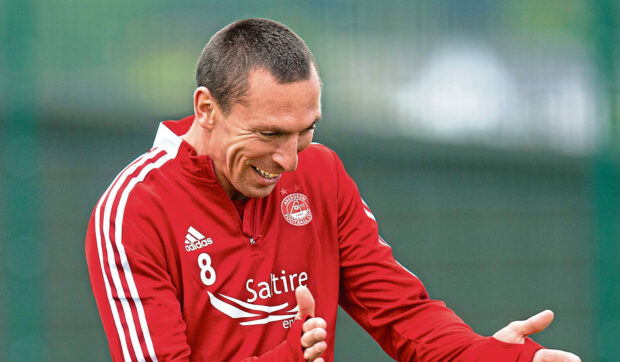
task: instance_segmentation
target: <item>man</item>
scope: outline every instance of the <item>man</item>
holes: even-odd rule
[[[116,178],[95,207],[86,237],[86,251],[92,286],[114,360],[140,360],[332,360],[337,306],[341,305],[393,358],[400,360],[579,361],[570,353],[542,349],[526,336],[546,328],[553,316],[548,310],[523,322],[514,322],[491,337],[478,336],[440,301],[430,300],[420,280],[395,261],[387,244],[379,237],[377,222],[335,153],[324,146],[311,143],[315,126],[321,116],[320,96],[321,85],[314,58],[302,40],[282,24],[263,19],[250,19],[233,23],[216,33],[205,47],[198,63],[193,115],[179,121],[166,121],[160,125],[153,149],[130,164]]]

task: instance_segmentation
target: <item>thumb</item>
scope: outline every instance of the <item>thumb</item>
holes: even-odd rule
[[[554,315],[551,310],[545,310],[531,317],[524,321],[519,325],[517,331],[526,336],[537,333],[545,329],[553,321]]]
[[[546,310],[531,317],[524,321],[516,321],[511,323],[494,334],[493,337],[501,341],[508,343],[524,343],[525,337],[532,334],[537,333],[545,329],[552,321],[554,316],[552,311]]]
[[[299,320],[303,320],[307,316],[314,317],[315,307],[315,303],[312,295],[308,288],[304,286],[300,286],[295,290],[295,294],[298,308],[297,316],[296,314],[295,319]]]

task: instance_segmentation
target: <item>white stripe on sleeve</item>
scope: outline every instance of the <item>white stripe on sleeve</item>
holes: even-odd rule
[[[139,161],[129,166],[127,169],[120,173],[115,184],[109,190],[109,196],[105,203],[103,219],[103,234],[106,245],[108,266],[119,300],[122,306],[130,338],[134,352],[138,361],[145,361],[141,345],[139,341],[133,315],[123,287],[120,278],[119,272],[115,260],[115,254],[112,247],[112,242],[110,238],[110,218],[113,205],[116,200],[117,194],[129,176],[133,174],[138,168],[161,153],[161,149],[157,148],[149,152]],[[133,281],[125,253],[122,247],[121,240],[117,237],[116,243],[129,288],[133,293],[132,286],[129,280]],[[114,316],[117,330],[121,339],[124,355],[126,360],[130,360],[124,335],[125,335],[123,326],[118,316]],[[142,331],[151,358],[156,361],[154,350],[147,325],[141,321]],[[153,165],[158,164],[163,158],[170,159],[165,155],[154,163],[147,166],[143,169],[138,177],[143,174],[145,169],[151,170]],[[114,311],[116,311],[116,305],[114,300],[111,295],[111,291],[108,290],[109,302]],[[136,307],[140,317],[144,315],[141,303],[136,303]],[[122,220],[115,219],[116,232],[122,227]],[[131,295],[136,302],[137,293]],[[102,270],[105,277],[106,273],[102,265]],[[121,206],[120,204],[116,214],[120,211]],[[100,253],[100,258],[104,257]],[[109,288],[109,282],[106,287]],[[133,286],[135,290],[135,284]]]
[[[144,180],[150,171],[160,167],[172,158],[170,154],[166,154],[155,162],[144,167],[140,174],[132,179],[122,194],[117,210],[117,214],[115,220],[115,238],[126,280],[133,300],[136,306],[141,327],[144,337],[146,346],[150,356],[153,361],[157,361],[155,354],[154,349],[144,311],[132,274],[122,242],[122,224],[125,208],[129,194],[136,184]],[[138,342],[138,346],[141,352],[141,347]]]
[[[108,196],[112,187],[120,182],[122,183],[127,177],[127,175],[133,173],[137,168],[156,155],[157,152],[151,152],[139,157],[116,176],[110,187],[105,192],[98,203],[95,214],[95,233],[100,264],[105,287],[113,318],[116,327],[125,361],[131,361],[127,345],[124,331],[114,299],[112,295],[110,285],[104,265],[102,247],[101,222],[101,209],[104,203],[109,201]]]

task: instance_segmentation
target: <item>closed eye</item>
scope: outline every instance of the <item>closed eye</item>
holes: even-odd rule
[[[300,133],[303,135],[308,133],[316,128],[316,123],[317,125],[318,121],[315,121],[312,125]]]
[[[266,131],[260,131],[259,133],[263,136],[265,137],[272,138],[276,137],[280,135],[280,132]]]
[[[276,129],[274,130],[261,130],[257,132],[262,136],[266,138],[276,138],[280,136],[290,134],[286,131],[284,131]],[[304,130],[300,132],[301,135],[305,135],[309,133],[315,129],[318,122],[318,120],[314,122],[314,123]]]

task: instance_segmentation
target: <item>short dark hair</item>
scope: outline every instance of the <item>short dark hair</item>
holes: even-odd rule
[[[252,18],[234,22],[214,34],[204,48],[198,61],[196,73],[197,87],[203,86],[207,88],[225,113],[229,112],[235,102],[242,102],[247,93],[248,87],[248,76],[251,70],[262,69],[269,71],[280,83],[288,83],[310,79],[312,66],[318,72],[314,58],[304,41],[285,25],[269,19]]]

